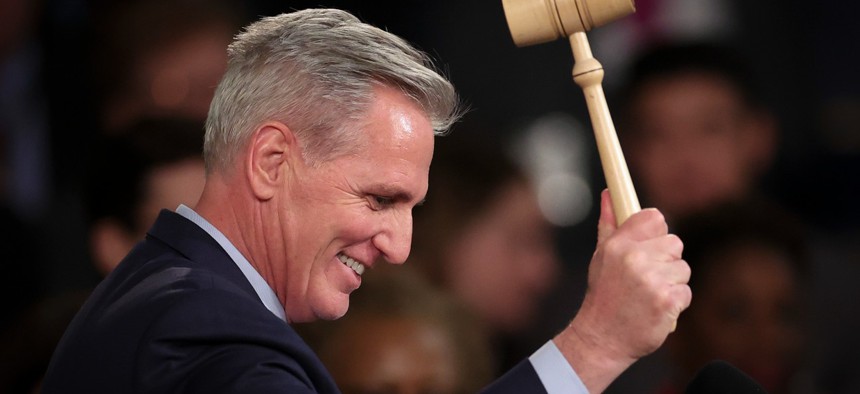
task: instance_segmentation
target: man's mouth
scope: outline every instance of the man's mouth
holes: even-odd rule
[[[360,276],[362,275],[366,268],[366,266],[362,263],[357,260],[342,253],[338,253],[337,257],[342,263],[353,270],[357,274]]]

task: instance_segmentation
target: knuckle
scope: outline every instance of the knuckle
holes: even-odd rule
[[[689,307],[692,301],[692,291],[690,287],[686,285],[678,285],[679,299],[677,305],[678,315]]]
[[[684,285],[683,287],[685,298],[684,309],[688,308],[691,304],[692,303],[693,295],[691,287],[688,285]]]
[[[671,312],[677,309],[677,304],[675,300],[672,296],[670,291],[665,290],[655,292],[654,296],[657,307],[660,311],[667,312]]]
[[[615,256],[619,255],[623,253],[625,248],[624,246],[624,242],[617,238],[610,238],[604,243],[603,248],[607,255]]]
[[[679,252],[683,251],[684,245],[684,244],[680,237],[675,234],[667,234],[667,239],[670,246],[673,250],[677,250]]]
[[[660,246],[667,254],[675,259],[680,259],[683,253],[684,244],[677,235],[669,234],[660,239]]]
[[[647,253],[638,249],[634,249],[636,250],[631,250],[624,254],[622,260],[624,266],[633,271],[637,270],[637,268],[647,261],[648,255]]]
[[[655,209],[652,208],[644,211],[641,211],[636,219],[635,227],[640,236],[648,238],[654,238],[668,234],[668,225],[665,220],[662,213]]]
[[[688,283],[692,273],[692,269],[691,268],[687,262],[683,260],[680,260],[679,269],[682,273],[682,277],[684,278],[683,282],[684,284]]]
[[[648,222],[658,225],[666,226],[666,222],[664,214],[656,208],[650,208],[644,211],[644,216]]]

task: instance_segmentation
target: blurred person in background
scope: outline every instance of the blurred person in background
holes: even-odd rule
[[[494,346],[494,355],[502,372],[522,357],[535,345],[519,343],[534,326],[542,302],[548,295],[561,268],[555,245],[554,228],[541,212],[531,180],[504,150],[502,144],[486,141],[464,129],[438,139],[429,181],[431,186],[424,203],[414,213],[413,250],[405,269],[417,269],[433,283],[451,294],[471,311],[485,328]]]
[[[621,94],[619,134],[642,201],[665,212],[670,224],[730,202],[775,205],[801,217],[806,228],[804,241],[809,250],[808,296],[812,315],[806,339],[811,343],[815,385],[834,393],[856,392],[859,385],[855,372],[860,364],[857,354],[858,342],[855,333],[860,325],[860,306],[856,282],[860,276],[857,232],[851,207],[855,177],[846,177],[854,167],[852,160],[839,160],[823,166],[814,160],[781,161],[781,140],[784,135],[779,121],[773,118],[756,74],[745,57],[730,47],[706,42],[658,44],[642,54],[633,64]],[[633,368],[615,384],[637,387],[665,372],[665,353],[662,349]],[[812,153],[814,144],[805,147]]]
[[[63,160],[75,156],[57,148],[69,135],[73,136],[81,130],[80,125],[86,123],[87,113],[76,111],[86,107],[87,93],[77,94],[73,106],[63,100],[69,95],[63,90],[81,80],[68,82],[60,72],[73,72],[74,57],[63,56],[60,41],[74,41],[74,34],[65,34],[62,40],[57,40],[57,31],[61,30],[48,16],[44,2],[36,0],[7,0],[0,2],[0,235],[0,329],[0,333],[6,331],[26,310],[29,306],[45,294],[49,286],[45,278],[49,257],[44,246],[43,230],[51,206],[59,193],[60,185],[65,185],[77,162]],[[56,124],[63,124],[63,134],[57,131]],[[68,118],[69,111],[75,114]]]
[[[53,178],[50,172],[51,157],[47,79],[45,73],[45,43],[39,34],[42,6],[41,1],[11,0],[0,3],[0,203],[19,220],[31,226],[35,225],[48,204]]]
[[[183,203],[194,204],[203,190],[204,172],[202,154],[202,126],[198,121],[178,118],[147,118],[125,128],[116,135],[103,137],[93,149],[93,156],[89,158],[86,192],[88,220],[87,234],[92,265],[91,270],[94,282],[108,275],[144,234],[161,209],[172,209]],[[13,316],[8,329],[0,333],[0,393],[28,393],[38,387],[56,345],[68,324],[90,293],[91,288],[78,288],[44,297],[33,302],[19,315]]]
[[[810,348],[810,267],[804,227],[795,217],[773,206],[748,203],[726,203],[687,217],[678,224],[676,230],[685,240],[684,256],[692,268],[690,285],[697,297],[688,310],[679,320],[677,330],[665,343],[676,373],[660,393],[680,393],[699,367],[710,360],[719,359],[729,362],[748,374],[772,394],[805,393],[820,392],[812,388]]]
[[[762,100],[761,93],[757,90],[755,77],[742,56],[728,47],[704,42],[660,44],[643,53],[634,62],[619,96],[622,101],[619,133],[633,177],[645,205],[658,207],[671,222],[691,213],[726,202],[763,197],[763,179],[771,168],[775,159],[779,136],[776,122]]]
[[[639,52],[622,78],[623,82],[613,99],[618,105],[618,134],[636,187],[643,206],[654,206],[664,212],[671,228],[685,217],[726,203],[757,200],[776,203],[766,183],[776,160],[780,136],[777,122],[770,111],[751,64],[737,48],[714,41],[668,41],[655,43]],[[669,373],[670,364],[664,348],[637,363],[609,389],[611,393],[622,393],[633,389],[649,391],[661,383],[655,377]]]
[[[421,394],[425,393],[446,394],[475,393],[492,381],[493,373],[489,342],[471,314],[447,294],[433,287],[422,278],[399,270],[382,269],[362,284],[362,288],[351,297],[349,313],[337,321],[321,321],[297,326],[298,330],[317,353],[344,394]],[[358,334],[362,340],[355,340]]]
[[[204,172],[202,153],[203,126],[195,120],[179,118],[143,118],[114,136],[105,136],[92,159],[87,188],[87,204],[90,250],[93,263],[101,276],[107,276],[144,234],[153,222],[161,209],[172,209],[182,204],[195,204],[203,190]]]
[[[206,1],[202,0],[135,0],[119,2],[105,2],[97,8],[95,28],[97,40],[94,50],[94,69],[98,71],[98,88],[102,127],[106,133],[113,133],[142,117],[175,116],[205,120],[215,88],[226,67],[227,56],[225,48],[246,21],[245,10],[240,3],[229,0]]]
[[[62,123],[57,134],[67,141],[57,149],[68,157],[55,167],[66,172],[75,172],[73,182],[66,186],[53,206],[41,237],[48,264],[44,273],[48,295],[96,285],[90,268],[87,214],[82,208],[85,204],[84,187],[88,173],[87,160],[103,135],[121,134],[142,119],[157,117],[177,117],[193,119],[202,127],[214,88],[226,65],[226,45],[244,21],[243,8],[230,0],[203,1],[191,0],[134,0],[130,1],[95,1],[61,10],[68,13],[88,16],[85,22],[88,40],[84,48],[72,45],[67,49],[89,67],[80,73],[61,74],[66,81],[86,81],[86,87],[80,91],[68,90],[69,94],[82,97],[93,96],[91,107],[75,116],[92,118],[90,126],[80,130],[70,130]],[[79,103],[63,107],[74,108]]]

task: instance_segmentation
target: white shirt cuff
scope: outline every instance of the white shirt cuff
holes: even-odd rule
[[[528,358],[531,363],[548,394],[566,394],[575,393],[588,394],[587,389],[555,344],[550,340]]]

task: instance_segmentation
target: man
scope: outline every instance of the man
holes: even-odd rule
[[[144,235],[162,209],[175,207],[182,203],[191,205],[198,200],[204,185],[204,163],[201,156],[202,150],[203,121],[175,117],[142,118],[135,123],[121,129],[117,135],[103,136],[93,151],[85,196],[90,252],[93,265],[101,276],[107,276]]]
[[[212,102],[204,145],[207,177],[202,196],[193,210],[181,205],[176,213],[163,211],[148,234],[102,284],[76,317],[58,348],[47,375],[42,392],[237,392],[338,393],[328,372],[288,323],[337,318],[346,313],[350,293],[360,286],[363,274],[377,264],[403,264],[410,250],[412,208],[424,199],[435,134],[450,125],[458,115],[456,94],[449,82],[432,70],[429,60],[402,40],[338,10],[307,10],[266,18],[248,27],[229,47],[229,66]],[[592,265],[591,287],[580,312],[562,333],[487,389],[495,393],[601,391],[632,362],[659,347],[682,310],[690,303],[689,268],[681,258],[682,242],[668,233],[665,222],[657,210],[646,210],[616,228],[606,192],[599,241]]]
[[[774,163],[779,135],[775,120],[755,82],[753,70],[740,53],[727,46],[705,42],[667,43],[650,48],[638,57],[631,68],[628,82],[620,94],[625,103],[622,107],[623,137],[631,167],[638,181],[643,200],[659,207],[670,222],[726,202],[765,198],[763,179]]]

